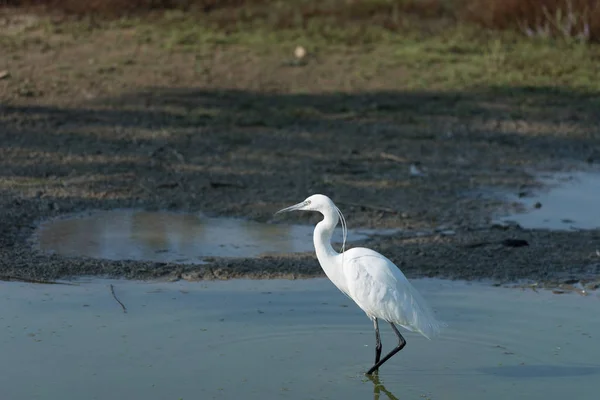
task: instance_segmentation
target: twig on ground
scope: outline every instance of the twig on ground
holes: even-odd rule
[[[397,156],[396,155],[384,152],[381,152],[380,155],[381,158],[397,162],[402,163],[406,163],[407,161],[405,158]]]
[[[114,287],[111,283],[110,286],[111,293],[114,299],[119,303],[122,308],[124,313],[127,313],[127,310],[125,306],[117,297],[114,290]]]

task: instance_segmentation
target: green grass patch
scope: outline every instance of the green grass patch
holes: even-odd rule
[[[216,7],[193,12],[176,8],[164,10],[159,14],[103,19],[85,15],[73,20],[42,18],[37,26],[15,35],[0,34],[0,46],[42,46],[46,36],[51,33],[77,42],[99,32],[127,32],[127,39],[173,52],[190,52],[196,54],[199,69],[212,68],[207,61],[216,47],[240,46],[256,54],[280,55],[282,63],[293,60],[293,50],[298,44],[306,48],[308,62],[326,63],[329,55],[336,54],[343,64],[346,53],[355,79],[366,81],[393,69],[403,70],[398,76],[401,82],[390,82],[390,89],[451,91],[482,87],[562,87],[581,93],[592,93],[600,90],[600,46],[589,42],[565,40],[560,37],[527,37],[517,31],[494,31],[455,19],[448,5],[463,3],[458,0],[434,1],[415,0],[397,1],[383,0],[341,1],[337,0],[261,1],[225,2]],[[31,35],[36,29],[44,34]]]

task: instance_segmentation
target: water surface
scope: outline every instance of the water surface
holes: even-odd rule
[[[313,251],[312,237],[314,226],[306,225],[271,224],[231,218],[211,218],[196,214],[168,212],[153,212],[134,210],[112,210],[88,213],[49,221],[42,223],[34,236],[35,246],[45,252],[54,253],[66,256],[85,256],[95,258],[114,260],[145,260],[162,262],[191,263],[202,263],[206,257],[253,257],[265,254],[283,254]],[[350,230],[348,234],[348,241],[364,240],[376,232],[367,230]],[[337,229],[333,239],[342,242],[341,229]]]
[[[576,229],[600,229],[600,173],[586,172],[573,172],[571,173],[548,174],[540,176],[540,181],[547,186],[544,190],[531,194],[527,193],[522,197],[516,197],[512,199],[522,204],[524,208],[524,212],[501,218],[506,221],[514,221],[524,228],[529,229],[569,230]]]
[[[406,333],[407,347],[383,367],[379,376],[382,386],[375,385],[362,375],[374,358],[374,337],[371,321],[326,279],[155,283],[92,280],[77,286],[0,283],[0,397],[4,399],[95,400],[132,399],[157,400],[174,399],[367,399],[378,398],[462,400],[597,398],[600,369],[598,294],[583,297],[573,294],[556,295],[543,291],[535,292],[435,280],[417,280],[413,282],[449,326],[442,337],[430,341],[416,334]],[[384,353],[395,344],[394,334],[382,323]],[[110,292],[110,284],[127,309],[125,314]]]

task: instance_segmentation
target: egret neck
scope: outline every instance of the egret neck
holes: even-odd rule
[[[339,216],[333,210],[329,209],[322,212],[324,218],[316,226],[314,230],[313,240],[317,257],[322,268],[329,279],[343,292],[348,294],[348,290],[346,282],[339,256],[340,254],[331,246],[331,241],[334,230],[339,220]]]

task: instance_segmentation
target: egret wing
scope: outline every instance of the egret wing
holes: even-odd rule
[[[397,266],[384,256],[371,250],[358,248],[355,255],[348,258],[343,267],[350,295],[360,308],[369,316],[395,323],[409,330],[418,332],[429,338],[435,335],[439,332],[441,325],[435,318],[434,314],[420,294],[410,283]]]

